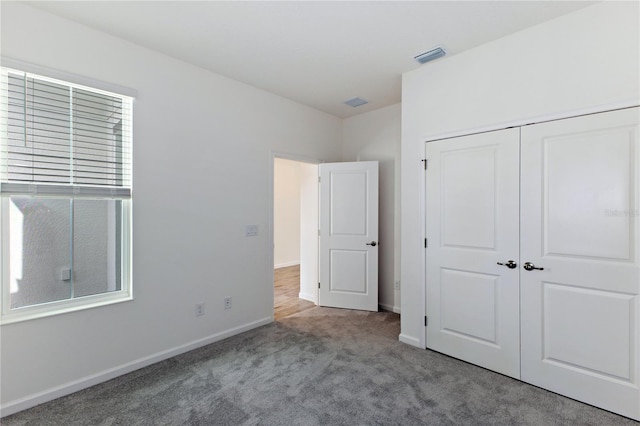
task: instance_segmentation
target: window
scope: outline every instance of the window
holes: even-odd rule
[[[0,82],[0,204],[2,276],[2,322],[6,323],[131,299],[130,241],[131,237],[131,176],[132,98],[3,67]]]

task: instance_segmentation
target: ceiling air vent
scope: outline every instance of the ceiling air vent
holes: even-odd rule
[[[368,103],[368,101],[358,97],[357,97],[344,101],[345,104],[355,108],[356,107],[363,105]]]
[[[414,57],[415,60],[422,64],[426,63],[433,60],[437,59],[446,55],[446,51],[440,47],[436,48],[418,55]]]

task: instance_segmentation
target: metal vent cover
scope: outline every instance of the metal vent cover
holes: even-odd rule
[[[356,107],[363,105],[368,103],[368,101],[364,99],[358,97],[354,97],[354,98],[344,101],[345,104],[355,108]]]

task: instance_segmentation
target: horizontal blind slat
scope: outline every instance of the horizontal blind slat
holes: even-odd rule
[[[37,184],[21,182],[15,183],[3,183],[0,183],[0,191],[3,196],[20,195],[34,195],[65,196],[95,198],[103,198],[126,199],[131,198],[131,188],[106,188],[87,186],[89,185],[70,187],[71,186],[52,184]]]

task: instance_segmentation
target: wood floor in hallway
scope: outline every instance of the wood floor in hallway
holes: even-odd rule
[[[299,298],[300,287],[300,268],[298,264],[293,266],[275,269],[274,274],[274,319],[277,320],[314,307],[314,303]]]

